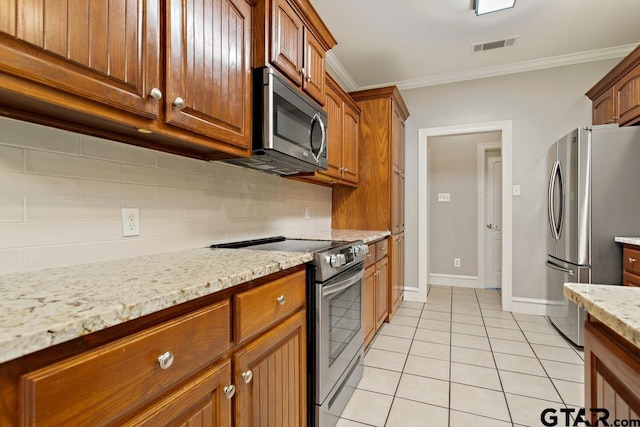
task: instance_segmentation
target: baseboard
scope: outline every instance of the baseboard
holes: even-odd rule
[[[512,297],[512,312],[515,313],[549,316],[563,316],[565,304],[564,301],[551,300],[527,298],[516,297]]]
[[[428,280],[429,285],[448,286],[452,286],[470,288],[479,288],[479,281],[477,276],[473,276],[455,275],[444,274],[430,273]]]
[[[405,284],[404,291],[404,301],[415,302],[426,302],[426,293],[421,291],[420,287],[416,286],[406,286]]]

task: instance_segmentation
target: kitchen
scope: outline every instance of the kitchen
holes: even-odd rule
[[[314,232],[327,233],[331,228],[332,189],[246,171],[216,163],[208,163],[128,145],[110,143],[101,138],[3,119],[2,171],[3,205],[3,255],[0,262],[5,273],[59,266],[74,262],[89,262],[205,247],[215,242]],[[455,124],[452,118],[467,117],[463,122],[483,122],[509,118],[514,121],[514,141],[522,141],[514,147],[514,180],[524,188],[521,198],[514,201],[514,270],[519,278],[514,284],[514,296],[533,299],[544,298],[534,292],[544,280],[543,268],[529,273],[530,252],[544,260],[544,247],[538,235],[544,235],[546,226],[528,206],[542,204],[535,194],[544,194],[546,183],[535,177],[544,175],[543,162],[530,163],[529,159],[540,159],[545,148],[531,142],[543,139],[548,145],[567,130],[564,125],[589,123],[590,103],[583,93],[619,62],[619,58],[538,71],[417,89],[401,93],[412,116],[407,120],[407,195],[406,200],[407,228],[415,227],[416,203],[415,186],[417,150],[416,137],[418,128]],[[140,208],[140,238],[122,238],[121,207]],[[492,108],[477,108],[496,95],[518,93],[532,101],[514,109],[514,104],[492,104]],[[418,283],[416,250],[407,250],[406,284]],[[453,111],[441,122],[432,121],[447,114],[437,99],[448,99]],[[415,233],[406,233],[407,247],[417,247]],[[537,120],[555,124],[556,128],[538,129]],[[165,99],[175,99],[167,92]]]

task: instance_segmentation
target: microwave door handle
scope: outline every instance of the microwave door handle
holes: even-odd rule
[[[323,298],[340,292],[348,288],[356,283],[362,279],[364,275],[364,269],[361,269],[355,276],[348,278],[336,283],[322,288],[322,296]]]
[[[549,267],[555,270],[560,271],[569,275],[570,276],[574,276],[574,272],[570,269],[563,268],[563,267],[550,261],[547,261],[546,264]]]
[[[324,149],[326,140],[326,133],[325,126],[320,116],[316,112],[311,121],[312,128],[315,121],[319,124],[321,132],[321,145],[317,155],[310,149],[312,155],[316,162],[316,163],[320,163],[320,157]],[[312,132],[310,132],[310,138],[313,138]]]

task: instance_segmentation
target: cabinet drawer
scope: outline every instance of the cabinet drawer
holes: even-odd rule
[[[623,275],[623,286],[638,287],[640,287],[640,276],[628,272],[624,272]]]
[[[366,254],[365,263],[365,268],[369,267],[375,263],[377,258],[376,253],[376,243],[372,243],[368,245],[368,253]]]
[[[624,270],[638,274],[640,274],[640,250],[631,247],[625,246],[623,250],[623,266]]]
[[[299,309],[304,307],[306,299],[305,284],[306,272],[303,270],[250,290],[235,295],[234,321],[235,321],[236,342],[240,343],[260,332],[266,330]]]
[[[110,424],[134,408],[148,403],[204,367],[230,348],[230,302],[226,300],[219,303],[183,316],[88,352],[22,376],[20,385],[24,404],[21,410],[21,425],[56,426],[64,425],[87,426]],[[159,357],[169,351],[173,356],[173,362],[163,369],[160,365]]]
[[[377,261],[383,258],[388,255],[388,239],[384,239],[376,243],[376,261]]]

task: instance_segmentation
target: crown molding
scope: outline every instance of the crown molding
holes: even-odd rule
[[[401,90],[405,90],[464,81],[498,76],[510,74],[590,62],[623,57],[629,54],[632,50],[638,46],[636,43],[611,48],[601,49],[533,60],[473,70],[431,76],[415,79],[361,87],[357,89],[370,89],[392,85],[396,85]],[[336,63],[340,63],[335,59]]]
[[[328,51],[325,56],[327,68],[327,71],[337,80],[343,85],[344,89],[348,92],[358,90],[359,86],[350,74],[344,67],[340,62],[332,51]]]

